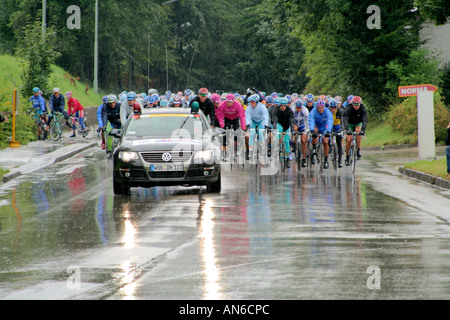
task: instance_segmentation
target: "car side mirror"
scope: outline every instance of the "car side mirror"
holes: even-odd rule
[[[213,131],[212,135],[216,137],[219,136],[225,135],[226,134],[226,130],[222,128],[214,128]]]

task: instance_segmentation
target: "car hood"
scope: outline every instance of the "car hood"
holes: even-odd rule
[[[175,149],[190,150],[194,151],[208,149],[206,148],[211,148],[211,140],[205,141],[206,140],[188,139],[182,139],[160,138],[142,138],[140,139],[124,139],[121,144],[120,149],[125,150],[129,150],[138,152],[151,151],[171,151]]]

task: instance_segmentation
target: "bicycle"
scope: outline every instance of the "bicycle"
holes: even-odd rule
[[[63,113],[59,112],[53,112],[53,116],[50,125],[49,132],[50,138],[54,141],[56,141],[61,140],[63,132],[63,124],[62,126]]]
[[[331,161],[333,164],[333,166],[336,173],[339,165],[338,162],[339,157],[337,145],[336,136],[342,136],[343,134],[343,132],[341,131],[339,132],[333,132],[331,133],[330,148],[330,153]]]
[[[298,131],[294,133],[294,142],[296,150],[295,151],[295,157],[297,165],[297,169],[299,173],[301,172],[302,162],[303,157],[302,148],[301,136],[304,134],[308,135],[307,136],[307,147],[306,149],[305,160],[308,161],[308,150],[310,150],[311,146],[310,137],[310,133],[304,130],[302,131]]]
[[[267,144],[266,144],[268,140],[267,138],[270,130],[269,128],[265,129],[261,129],[260,130],[257,125],[255,129],[250,129],[250,131],[255,131],[255,135],[253,143],[253,148],[251,153],[251,155],[249,151],[249,156],[250,164],[255,164],[257,168],[260,163],[265,164],[269,163],[268,162],[267,155],[268,157],[267,149],[268,151]],[[260,131],[261,130],[262,132],[263,137],[261,140]],[[259,158],[262,157],[264,158]]]
[[[285,135],[289,135],[290,134],[286,132],[282,132],[280,133],[279,144],[279,156],[281,172],[284,173],[287,167],[287,160],[289,156],[290,155],[286,155],[286,147],[284,141],[284,137]]]
[[[352,141],[350,147],[349,153],[349,157],[352,173],[352,177],[354,180],[355,176],[356,167],[357,153],[357,144],[356,139],[357,135],[364,135],[364,134],[360,132],[359,134],[355,132],[353,132],[347,131],[347,135],[352,135]]]
[[[35,122],[35,126],[34,130],[37,136],[38,140],[44,140],[47,138],[48,132],[46,129],[46,117],[47,113],[45,112],[40,113],[38,110],[33,107],[29,109],[28,108],[27,114],[32,116],[32,117]]]

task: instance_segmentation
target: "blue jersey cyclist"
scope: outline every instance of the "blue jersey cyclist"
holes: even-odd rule
[[[36,88],[33,88],[33,96],[28,100],[32,102],[33,108],[37,110],[40,115],[42,115],[42,113],[46,112],[46,103],[43,97],[42,97],[40,89],[38,87],[34,87]]]
[[[261,142],[264,139],[263,132],[264,129],[268,128],[269,124],[269,114],[267,109],[265,105],[260,102],[260,97],[258,94],[254,94],[248,97],[248,101],[250,105],[247,107],[245,111],[246,129],[254,129],[258,128],[258,135]],[[255,137],[255,130],[251,130],[249,140],[249,153],[253,148]]]
[[[330,135],[333,125],[333,115],[331,111],[327,108],[325,108],[325,101],[320,98],[317,102],[317,106],[312,111],[309,116],[309,127],[313,137],[312,142],[313,150],[313,154],[311,157],[311,162],[315,164],[314,155],[318,138],[318,134],[323,134],[322,142],[324,149],[324,167],[326,170],[329,166],[328,162],[329,146],[329,139]]]
[[[303,102],[298,98],[295,103],[294,120],[294,131],[300,135],[301,144],[302,148],[302,167],[306,167],[307,140],[307,135],[305,130],[307,129],[308,123],[309,112],[307,108],[303,104]]]
[[[308,110],[310,112],[315,108],[317,104],[314,100],[315,100],[315,96],[312,94],[308,94],[307,96],[306,94],[304,105]]]

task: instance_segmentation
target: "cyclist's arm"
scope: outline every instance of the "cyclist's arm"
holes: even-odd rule
[[[97,119],[99,127],[102,128],[103,126],[103,110],[104,105],[103,104],[99,106],[97,110]]]
[[[362,103],[361,105],[363,114],[362,121],[362,126],[361,131],[364,132],[365,132],[367,126],[368,120],[367,111],[364,105]]]
[[[237,106],[239,114],[240,122],[242,130],[245,130],[246,128],[246,121],[245,112],[242,106],[239,102],[237,102],[238,106]]]

